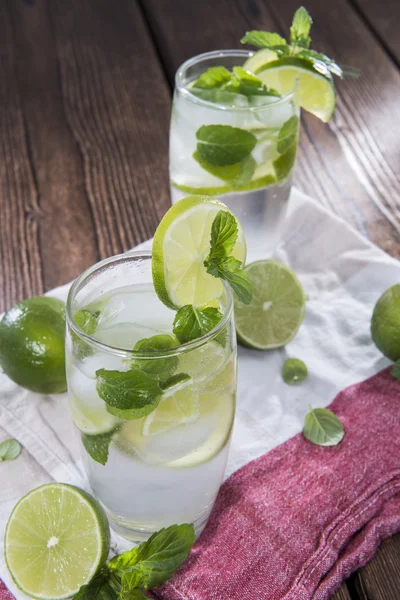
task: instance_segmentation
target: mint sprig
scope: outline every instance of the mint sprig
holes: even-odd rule
[[[273,51],[277,54],[278,59],[287,56],[296,56],[310,62],[316,70],[325,75],[333,74],[343,78],[343,70],[335,61],[323,54],[309,49],[311,39],[309,35],[312,23],[312,19],[309,13],[304,7],[300,7],[294,14],[290,31],[290,44],[279,34],[255,30],[247,32],[240,42],[263,48],[267,48]]]
[[[241,261],[231,256],[229,256],[235,245],[238,234],[238,226],[235,217],[227,211],[220,210],[217,214],[212,224],[210,246],[210,253],[204,264],[209,274],[217,278],[225,280],[230,286],[240,301],[246,304],[250,304],[252,297],[252,291],[250,278],[243,271]]]
[[[201,309],[194,307],[191,305],[186,305],[179,309],[175,317],[173,327],[173,331],[180,343],[186,343],[201,337],[213,329],[220,321],[223,315],[217,308],[209,307]]]
[[[73,600],[144,600],[148,597],[140,590],[148,590],[160,585],[170,578],[186,559],[195,539],[194,527],[190,524],[183,524],[170,526],[155,533],[145,542],[134,548],[111,559],[89,583],[81,587],[78,593],[74,595]]]
[[[279,93],[275,90],[267,86],[255,75],[238,66],[233,67],[232,73],[222,66],[212,67],[200,75],[200,76],[193,84],[191,88],[191,92],[206,100],[222,101],[226,100],[230,103],[234,103],[235,95],[239,94],[249,99],[253,96],[271,96],[280,97]],[[209,93],[217,91],[222,93],[218,95]]]

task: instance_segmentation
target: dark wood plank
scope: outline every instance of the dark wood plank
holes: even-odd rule
[[[381,42],[397,64],[400,65],[400,39],[398,31],[400,20],[400,2],[397,0],[382,0],[378,2],[377,0],[350,0],[359,11],[362,16],[367,22],[372,31],[378,36]]]
[[[384,541],[374,559],[357,572],[353,578],[354,588],[361,600],[397,600],[400,596],[400,534],[385,540]]]
[[[309,0],[307,5],[314,17],[313,38],[315,47],[335,57],[341,62],[359,67],[363,73],[359,80],[349,79],[338,83],[338,107],[333,121],[327,126],[310,115],[303,114],[303,131],[296,175],[297,184],[356,227],[361,233],[393,255],[400,258],[400,179],[398,169],[399,146],[396,127],[389,127],[400,119],[400,105],[397,101],[400,85],[400,75],[370,31],[346,0],[338,0],[334,3],[322,3],[318,0]],[[280,31],[286,35],[292,15],[298,4],[297,0],[286,0],[279,4],[279,10],[262,0],[221,0],[217,3],[205,0],[182,4],[177,0],[142,0],[171,81],[175,70],[183,60],[195,54],[217,48],[238,47],[240,38],[247,29],[256,28]]]
[[[7,308],[19,299],[41,293],[73,278],[98,259],[126,250],[151,235],[169,204],[168,179],[168,131],[170,111],[170,93],[144,20],[136,2],[120,0],[117,12],[113,0],[70,1],[40,0],[33,2],[9,2],[0,3],[0,215],[0,281],[1,287],[0,310]]]

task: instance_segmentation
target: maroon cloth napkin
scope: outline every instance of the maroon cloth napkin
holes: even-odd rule
[[[348,388],[339,394],[329,408],[341,419],[346,431],[343,441],[337,447],[319,447],[309,442],[300,434],[234,473],[222,486],[209,522],[193,549],[187,562],[169,583],[153,592],[152,598],[167,600],[321,600],[329,598],[342,581],[372,557],[381,540],[400,529],[400,383],[386,370],[371,378]]]
[[[344,439],[339,446],[326,448],[313,445],[300,434],[234,473],[222,486],[209,522],[182,568],[171,581],[150,595],[157,600],[320,600],[328,599],[342,581],[371,558],[382,539],[400,530],[400,384],[386,370],[371,378],[348,388],[339,394],[329,408],[341,419],[346,431]],[[13,600],[13,596],[0,583],[0,600]]]
[[[15,600],[13,595],[9,592],[1,580],[0,581],[0,600]]]

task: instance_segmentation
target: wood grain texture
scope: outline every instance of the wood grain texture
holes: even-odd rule
[[[314,47],[337,58],[341,63],[350,64],[361,69],[362,75],[359,79],[348,79],[338,83],[338,106],[333,120],[327,126],[308,114],[303,114],[303,129],[296,175],[296,183],[354,226],[364,235],[394,256],[400,257],[400,178],[398,168],[400,149],[396,127],[387,126],[391,121],[393,125],[400,120],[400,105],[397,101],[400,85],[400,74],[365,24],[346,0],[338,0],[333,3],[322,3],[318,0],[310,0],[306,3],[316,22],[312,32]],[[298,4],[298,0],[286,0],[276,5],[259,0],[221,0],[217,3],[207,0],[199,0],[183,5],[177,0],[142,0],[171,81],[175,70],[189,56],[217,48],[238,47],[240,38],[246,30],[257,28],[288,33],[288,25]],[[200,22],[208,26],[198,27]]]
[[[357,9],[362,17],[365,19],[371,29],[380,40],[390,54],[398,66],[400,63],[400,39],[399,35],[400,13],[400,2],[397,0],[385,0],[381,2],[374,0],[350,0]]]
[[[398,535],[384,540],[374,559],[357,572],[353,578],[354,589],[360,600],[397,600],[400,596],[400,535]]]

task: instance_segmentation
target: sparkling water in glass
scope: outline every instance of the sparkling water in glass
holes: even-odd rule
[[[299,109],[294,90],[282,98],[261,95],[248,97],[238,94],[213,93],[206,90],[195,90],[192,85],[209,67],[222,66],[230,70],[236,66],[242,66],[253,53],[245,50],[227,50],[206,53],[188,60],[177,70],[170,131],[170,170],[171,198],[173,203],[190,194],[199,194],[219,197],[236,215],[242,224],[248,245],[248,261],[267,257],[272,253],[279,239],[292,183],[292,175],[298,144]],[[207,164],[198,153],[198,131],[204,126],[218,125],[240,129],[253,134],[256,144],[250,155],[245,162],[227,165]]]
[[[105,509],[113,528],[127,538],[137,541],[146,539],[155,531],[176,523],[193,523],[197,534],[204,527],[222,481],[228,454],[235,409],[236,377],[236,340],[233,320],[232,295],[227,286],[219,303],[223,318],[213,331],[190,343],[179,345],[172,333],[175,312],[161,303],[155,292],[152,281],[150,253],[133,252],[127,255],[112,257],[90,268],[78,278],[71,288],[67,304],[68,329],[66,347],[68,390],[71,412],[81,443],[84,464],[92,490]],[[148,414],[138,418],[129,411],[129,390],[134,386],[136,395],[148,390],[148,384],[153,394],[155,408]],[[139,341],[154,336],[170,336],[174,341],[174,347],[163,351],[132,351]],[[128,396],[124,387],[103,386],[101,382],[110,378],[111,382],[129,377]]]

